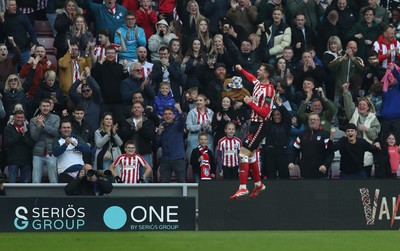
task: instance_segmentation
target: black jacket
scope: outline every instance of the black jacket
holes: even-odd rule
[[[134,140],[137,149],[137,153],[142,155],[144,154],[148,154],[152,152],[152,145],[155,138],[155,127],[153,121],[148,119],[146,116],[143,116],[142,128],[135,132],[135,126],[132,117],[127,119],[123,121],[120,127],[119,134],[121,138],[124,142],[129,139]]]
[[[169,80],[174,98],[176,102],[181,102],[180,88],[183,84],[182,79],[182,72],[180,68],[180,64],[174,61],[172,61],[172,63],[170,58],[170,63],[168,67],[165,69],[168,71],[169,75]],[[163,75],[164,73],[162,65],[160,61],[157,61],[153,62],[153,67],[151,72],[151,76],[153,83],[152,83],[156,93],[159,89],[159,84],[164,81],[163,80]]]
[[[7,163],[10,165],[24,165],[32,163],[32,151],[34,143],[30,135],[30,132],[28,131],[23,135],[17,131],[13,124],[9,124],[4,128],[4,133],[5,143],[7,147]]]
[[[36,109],[39,106],[40,102],[43,98],[46,98],[51,99],[54,93],[57,100],[57,103],[54,104],[54,110],[58,113],[56,114],[61,114],[61,111],[66,108],[66,102],[62,91],[57,81],[56,81],[52,87],[51,87],[44,82],[46,81],[42,81],[39,85],[39,87],[36,91],[34,97],[34,102],[33,102]]]

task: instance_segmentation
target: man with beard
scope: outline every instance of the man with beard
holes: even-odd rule
[[[90,68],[86,67],[84,72],[82,72],[79,79],[70,87],[69,92],[69,96],[75,106],[79,106],[84,108],[85,119],[88,123],[90,127],[94,130],[99,127],[101,107],[101,93],[100,88],[98,84],[95,80],[90,74]]]
[[[79,79],[80,73],[87,67],[91,68],[91,62],[90,57],[86,58],[80,56],[79,48],[76,41],[71,41],[69,48],[65,55],[58,60],[59,76],[59,83],[62,90],[64,94],[64,96],[68,96],[68,91],[71,86],[75,81]]]
[[[217,63],[214,68],[214,74],[213,78],[208,85],[207,91],[207,95],[209,99],[210,103],[208,107],[214,111],[217,111],[221,104],[221,100],[224,82],[226,79],[226,68],[225,64],[221,63]]]
[[[176,102],[180,102],[181,100],[180,88],[182,85],[182,73],[179,64],[173,60],[170,59],[170,52],[168,47],[162,46],[159,50],[160,61],[154,61],[153,68],[151,72],[151,78],[155,85],[154,89],[157,90],[159,89],[159,84],[162,82],[166,82],[170,83],[173,96]]]

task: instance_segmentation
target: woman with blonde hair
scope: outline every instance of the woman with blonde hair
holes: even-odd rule
[[[341,56],[342,56],[342,44],[340,38],[337,36],[331,36],[328,40],[327,45],[327,49],[324,53],[322,59],[325,70],[328,76],[327,76],[325,85],[327,98],[331,100],[334,100],[335,81],[336,76],[336,72],[331,71],[328,66],[330,62],[331,62]]]
[[[15,74],[10,74],[12,75],[9,75],[5,83],[5,85],[3,97],[3,103],[6,114],[6,118],[7,120],[9,116],[13,114],[13,111],[15,104],[19,103],[25,106],[26,102],[26,90],[29,89],[30,85],[23,85],[21,82],[20,78]],[[25,81],[28,82],[30,81]]]
[[[233,67],[234,63],[232,58],[226,49],[223,41],[223,37],[221,34],[217,34],[213,37],[212,42],[212,44],[211,49],[208,55],[208,59],[207,63],[208,63],[210,69],[214,69],[215,64],[218,63],[222,63],[226,66],[226,70],[228,75],[232,75],[233,71]]]
[[[202,50],[206,53],[208,53],[211,48],[212,42],[212,37],[210,36],[209,29],[209,20],[206,18],[200,18],[197,22],[196,26],[197,32],[197,37],[202,41],[203,45],[203,46]]]
[[[84,16],[80,14],[78,14],[73,20],[72,25],[70,30],[67,34],[67,40],[76,40],[80,51],[80,55],[84,57],[86,50],[87,52],[89,48],[87,48],[89,42],[93,42],[94,38],[92,33],[91,32],[88,27]]]

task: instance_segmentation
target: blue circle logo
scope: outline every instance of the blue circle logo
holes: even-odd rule
[[[106,226],[111,229],[116,230],[122,228],[125,224],[127,220],[127,216],[125,210],[118,206],[113,206],[109,208],[104,212],[103,216],[103,220]]]

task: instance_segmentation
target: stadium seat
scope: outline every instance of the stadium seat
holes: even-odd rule
[[[298,165],[295,165],[293,169],[288,171],[290,172],[290,179],[300,179],[301,175],[301,173],[300,169]]]
[[[53,46],[54,40],[54,38],[52,37],[38,37],[38,39],[37,39],[39,44],[44,46],[46,49],[46,53],[47,55],[51,54],[52,55],[56,55],[57,51],[57,49]]]
[[[45,21],[35,20],[34,26],[34,30],[38,38],[43,37],[53,37],[54,35],[50,25],[48,21]]]

